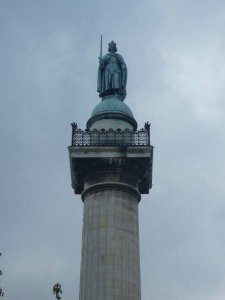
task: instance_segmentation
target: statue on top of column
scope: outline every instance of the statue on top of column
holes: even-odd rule
[[[102,57],[101,53],[99,58],[98,79],[98,85],[97,90],[99,94],[99,97],[103,98],[108,95],[117,95],[123,100],[125,99],[126,95],[127,72],[127,68],[122,56],[116,53],[117,51],[116,42],[112,41],[107,45],[109,45],[108,49],[108,53]]]

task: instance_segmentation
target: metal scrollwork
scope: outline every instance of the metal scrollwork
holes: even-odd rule
[[[129,146],[150,146],[150,122],[145,122],[145,128],[135,131],[127,129],[123,130],[119,129],[115,130],[111,129],[105,130],[106,129],[97,130],[99,129],[88,130],[84,130],[78,129],[76,123],[72,123],[72,130],[72,141],[71,146],[79,147],[86,146],[116,146],[120,147]]]

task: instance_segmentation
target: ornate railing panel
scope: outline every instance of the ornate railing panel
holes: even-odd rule
[[[111,129],[107,130],[102,129],[100,130],[95,129],[93,130],[84,130],[78,129],[76,123],[72,123],[72,139],[71,146],[79,147],[90,146],[122,146],[120,147],[127,146],[150,146],[150,124],[145,122],[145,128],[138,130],[134,132],[134,131],[128,129],[122,130],[121,129],[115,130]]]

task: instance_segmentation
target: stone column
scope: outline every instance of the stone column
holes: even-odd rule
[[[151,186],[152,162],[153,146],[125,147],[88,147],[69,147],[70,164],[71,170],[72,186],[76,194],[81,194],[84,205],[83,221],[82,250],[80,284],[80,296],[79,300],[141,300],[140,275],[139,235],[138,204],[142,194],[148,193]]]
[[[73,122],[72,145],[68,147],[69,153],[72,185],[75,194],[80,194],[84,203],[80,287],[80,300],[141,300],[140,275],[140,266],[138,216],[138,204],[142,194],[148,194],[152,184],[152,170],[153,148],[150,144],[150,124],[145,122],[145,128],[137,131],[137,123],[129,106],[123,102],[125,94],[123,93],[126,83],[116,89],[113,85],[104,93],[99,94],[102,99],[94,108],[87,122],[85,131],[77,129],[77,125]],[[115,76],[114,68],[120,69],[123,64],[121,73],[126,67],[121,56],[116,53],[117,60],[107,65]],[[107,56],[103,56],[106,58],[105,63],[108,64]],[[127,76],[125,71],[124,76]]]
[[[140,266],[139,243],[138,212],[138,203],[140,199],[140,194],[137,189],[138,177],[131,173],[120,170],[113,171],[99,171],[95,172],[85,180],[84,189],[82,196],[84,204],[81,269],[80,288],[80,300],[140,300]]]

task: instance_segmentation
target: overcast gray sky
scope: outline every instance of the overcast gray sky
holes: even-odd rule
[[[82,219],[82,203],[79,196],[74,195],[71,186],[67,146],[70,144],[71,134],[70,122],[75,121],[83,129],[94,107],[100,101],[96,92],[96,87],[100,34],[103,34],[104,53],[107,49],[107,43],[113,39],[117,42],[118,52],[123,55],[128,67],[128,81],[126,102],[132,110],[140,129],[146,120],[152,122],[151,141],[155,147],[154,160],[153,187],[149,195],[143,196],[139,206],[140,210],[141,271],[142,277],[142,300],[225,300],[225,163],[224,159],[225,133],[225,0],[146,0],[142,1],[74,0],[0,0],[0,125],[1,189],[0,226],[1,233],[0,250],[4,255],[0,258],[0,265],[4,273],[1,283],[5,291],[5,300],[48,300],[53,299],[52,285],[59,280],[63,287],[63,300],[78,299]]]

